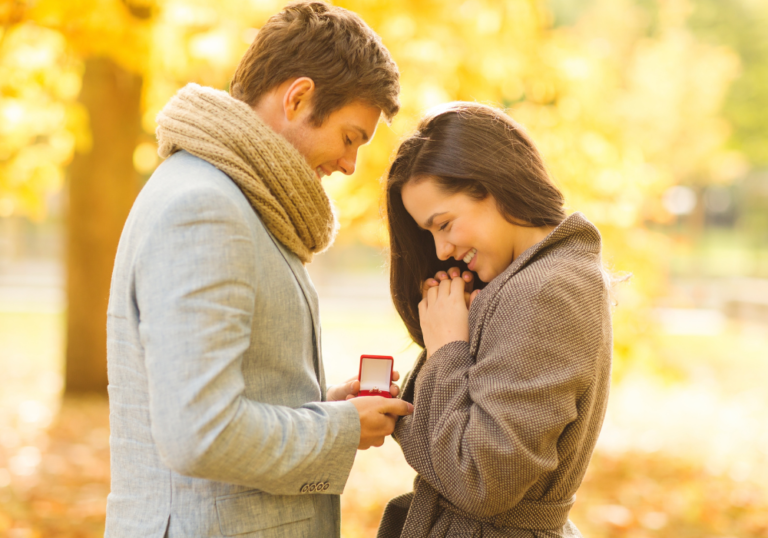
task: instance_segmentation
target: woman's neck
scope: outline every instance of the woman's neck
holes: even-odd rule
[[[516,225],[516,232],[515,243],[513,253],[513,261],[521,254],[531,247],[544,240],[555,228],[555,226],[533,227],[527,227]]]

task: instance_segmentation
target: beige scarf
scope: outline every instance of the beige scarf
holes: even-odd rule
[[[192,83],[181,89],[157,115],[158,152],[163,159],[182,149],[210,163],[228,175],[240,188],[272,234],[305,263],[310,262],[314,253],[321,252],[331,245],[337,229],[337,222],[328,197],[314,173],[300,153],[284,138],[267,126],[250,106],[224,92]]]

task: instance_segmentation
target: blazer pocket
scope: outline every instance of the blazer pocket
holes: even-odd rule
[[[313,496],[275,496],[259,491],[249,491],[241,493],[216,498],[215,503],[221,533],[226,536],[233,536],[262,530],[312,518],[315,512]]]

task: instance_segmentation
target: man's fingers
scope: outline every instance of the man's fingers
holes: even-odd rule
[[[397,381],[401,378],[400,377],[399,371],[395,370],[393,370],[392,375],[392,381]]]
[[[396,398],[399,393],[399,387],[396,385],[391,383],[389,391],[392,396]]]
[[[404,416],[409,415],[413,413],[413,405],[402,400],[396,399],[384,399],[385,401],[378,410],[382,413],[393,415]]]
[[[327,395],[327,399],[330,401],[342,401],[347,399],[351,396],[356,396],[359,391],[359,382],[355,376],[342,384],[332,386],[328,388]]]

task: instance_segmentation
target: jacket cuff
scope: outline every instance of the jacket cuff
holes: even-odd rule
[[[334,441],[328,452],[328,457],[326,465],[319,466],[312,472],[308,473],[307,487],[295,493],[312,493],[335,494],[340,495],[344,489],[353,465],[360,439],[360,423],[359,414],[356,407],[349,401],[341,402],[324,402],[315,404],[323,407],[330,419],[330,424],[337,424],[337,433]],[[323,487],[322,492],[317,486]],[[307,491],[312,488],[316,491]]]
[[[439,384],[457,374],[463,375],[474,363],[473,359],[470,352],[470,346],[469,342],[463,341],[454,341],[444,345],[434,352],[426,361],[421,369],[420,373],[415,382],[415,392],[418,393],[420,386],[425,379],[430,378],[437,379]]]

